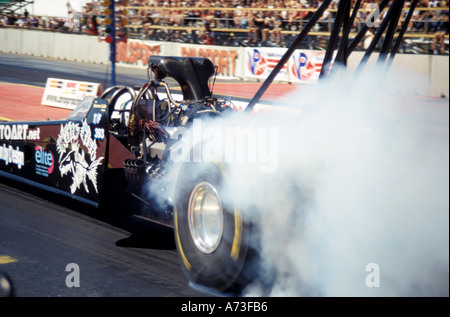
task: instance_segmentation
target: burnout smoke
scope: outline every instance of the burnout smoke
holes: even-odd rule
[[[226,195],[235,199],[244,215],[254,222],[258,237],[254,245],[261,257],[250,269],[257,273],[257,278],[242,293],[248,296],[449,296],[449,158],[448,106],[441,103],[423,106],[424,99],[410,97],[419,83],[415,74],[389,73],[389,77],[378,74],[358,78],[356,84],[341,71],[338,76],[321,82],[313,89],[302,89],[278,101],[287,107],[266,109],[255,116],[236,115],[195,125],[188,131],[179,131],[181,142],[170,153],[173,165],[179,167],[188,162],[218,162],[227,166],[227,176],[232,192]],[[175,169],[164,175],[168,191],[175,186],[179,170]],[[245,134],[237,141],[226,143],[226,130],[236,136],[240,130]],[[192,147],[201,151],[185,151]]]
[[[278,170],[271,174],[257,173],[246,165],[233,164],[232,178],[236,185],[234,194],[243,206],[254,206],[257,212],[256,220],[260,234],[259,249],[262,261],[252,269],[259,271],[259,278],[247,287],[245,295],[253,296],[448,296],[449,264],[449,157],[448,118],[437,122],[426,108],[420,113],[411,101],[399,92],[410,89],[404,83],[409,82],[399,74],[389,74],[389,78],[374,74],[370,77],[359,78],[358,85],[343,77],[320,83],[315,92],[307,93],[300,91],[282,100],[289,107],[302,110],[300,116],[267,113],[257,119],[259,125],[278,126]],[[373,91],[375,82],[387,82],[380,91]]]

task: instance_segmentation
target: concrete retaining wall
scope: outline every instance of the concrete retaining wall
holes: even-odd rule
[[[0,51],[5,53],[20,54],[51,58],[61,59],[91,63],[107,63],[109,56],[109,46],[107,43],[98,41],[97,37],[91,36],[50,32],[34,30],[12,29],[0,28]]]
[[[135,40],[129,40],[128,43],[118,43],[117,50],[117,64],[132,67],[146,67],[146,61],[150,55],[202,56],[210,58],[219,68],[219,77],[226,78],[257,79],[264,80],[276,61],[281,57],[286,49],[274,48],[252,48],[196,45]],[[99,42],[98,37],[92,36],[21,29],[0,28],[0,52],[52,58],[91,63],[109,64],[109,43]],[[410,86],[416,87],[410,93],[436,97],[449,97],[449,56],[397,54],[392,69],[412,73]],[[283,73],[276,78],[295,83],[314,83],[317,79],[317,71],[323,57],[323,52],[302,50],[298,50],[293,56]],[[349,69],[354,69],[363,56],[363,52],[353,52],[348,64]],[[306,57],[310,62],[309,74],[299,61]],[[311,71],[311,67],[316,67],[316,71]]]

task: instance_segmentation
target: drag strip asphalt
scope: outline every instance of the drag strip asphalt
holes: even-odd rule
[[[93,216],[94,211],[82,206],[68,208],[68,203],[55,203],[34,195],[43,193],[34,193],[0,183],[0,270],[7,273],[13,280],[16,296],[21,297],[67,297],[71,296],[108,297],[203,296],[211,296],[191,287],[181,270],[176,253],[172,230],[135,217],[117,218],[109,222],[100,220]],[[67,279],[74,281],[69,275],[74,272],[69,264],[77,264],[79,274],[79,287],[65,284]]]
[[[110,82],[109,72],[111,66],[107,65],[82,63],[28,56],[8,54],[0,53],[0,82],[16,83],[44,87],[48,77],[56,78],[100,83],[105,87],[109,86]],[[147,73],[146,69],[136,69],[124,67],[116,67],[117,84],[122,85],[139,86],[144,83],[147,78]]]
[[[0,82],[32,85],[33,86],[44,87],[48,77],[55,78],[89,82],[101,84],[105,88],[109,87],[111,83],[110,73],[111,69],[111,65],[75,62],[30,56],[17,55],[0,53]],[[214,82],[213,89],[213,94],[227,100],[231,99],[234,100],[248,102],[255,94],[263,83],[255,81],[254,82],[244,81],[236,78],[232,79],[217,78]],[[143,68],[135,68],[118,65],[116,65],[116,85],[133,86],[141,87],[148,79],[147,69]],[[273,102],[282,95],[288,94],[296,89],[299,89],[300,85],[289,85],[281,83],[273,83],[267,90],[261,99],[261,103],[265,103],[269,101]],[[165,78],[171,89],[180,91],[179,86],[173,78]],[[308,90],[310,87],[303,85],[301,89]]]
[[[121,216],[105,219],[97,217],[96,211],[82,205],[75,205],[71,202],[54,198],[16,184],[12,185],[9,179],[0,178],[0,269],[12,278],[16,296],[23,297],[178,297],[215,296],[190,286],[180,267],[172,230],[143,219],[131,216]],[[0,54],[0,82],[44,87],[48,77],[52,77],[101,83],[108,86],[108,66],[78,63],[25,56],[6,54]],[[146,70],[137,70],[120,67],[118,71],[118,85],[141,85],[147,78]],[[68,287],[65,280],[74,272],[73,263],[79,268],[79,286]],[[26,102],[26,94],[21,101]]]

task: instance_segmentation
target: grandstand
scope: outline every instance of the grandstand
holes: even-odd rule
[[[200,1],[188,0],[172,0],[166,1],[154,0],[152,6],[148,6],[149,1],[136,0],[128,2],[116,1],[116,23],[118,23],[118,34],[123,34],[122,38],[166,42],[176,42],[190,44],[203,44],[201,37],[203,26],[208,23],[214,39],[211,44],[224,46],[267,47],[289,47],[297,35],[305,26],[316,9],[313,5],[317,0],[204,0]],[[0,0],[0,27],[34,29],[88,34],[103,37],[106,29],[102,1],[90,1],[79,11],[68,15],[52,17],[32,16],[33,21],[24,21],[23,12],[19,9],[37,1],[25,0]],[[435,0],[436,5],[430,6],[425,5],[428,0],[418,0],[418,5],[403,37],[404,39],[399,49],[400,53],[424,54],[435,52],[448,55],[449,36],[448,31],[448,1]],[[340,1],[333,1],[333,3],[299,47],[303,49],[325,50],[326,43],[331,34],[337,9],[336,4]],[[374,8],[360,8],[350,31],[350,38],[355,37],[365,25],[367,16],[372,12]],[[399,22],[402,24],[412,2],[407,1]],[[261,15],[264,21],[263,25],[255,25],[258,15]],[[377,23],[381,22],[387,11],[381,13]],[[355,49],[365,50],[363,42]],[[223,3],[222,7],[213,6],[218,2]],[[121,22],[123,17],[127,21],[126,25]],[[255,3],[255,5],[241,5],[244,3]],[[373,36],[372,32],[368,32],[367,37]],[[60,1],[61,6],[67,1]],[[9,16],[12,12],[15,18]]]
[[[30,4],[34,4],[34,0],[0,0],[0,14],[9,14],[14,13],[24,7]]]

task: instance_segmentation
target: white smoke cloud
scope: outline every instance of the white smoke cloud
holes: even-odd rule
[[[242,186],[238,192],[240,201],[257,206],[260,231],[262,263],[260,278],[248,286],[244,294],[253,296],[449,296],[449,153],[448,120],[430,118],[429,109],[411,104],[412,98],[405,99],[399,92],[408,87],[408,81],[399,74],[390,74],[388,78],[376,76],[359,78],[358,85],[344,77],[321,83],[313,93],[298,92],[282,100],[287,106],[303,108],[300,118],[297,122],[293,116],[264,114],[259,124],[279,127],[278,169],[274,174],[249,176],[250,170],[235,166],[234,180]],[[387,83],[378,91],[373,89],[382,82]]]
[[[343,74],[318,84],[317,89],[302,89],[280,100],[288,109],[251,116],[232,116],[230,120],[214,121],[212,126],[202,122],[202,130],[210,137],[224,133],[210,133],[213,126],[221,131],[235,127],[247,128],[244,141],[245,158],[253,158],[252,162],[222,161],[230,164],[230,179],[234,186],[232,195],[258,226],[260,234],[259,248],[261,264],[252,268],[259,271],[259,278],[243,290],[245,296],[449,296],[449,152],[448,105],[437,102],[426,107],[423,99],[410,97],[417,85],[428,85],[410,73],[391,73],[386,77],[379,74],[360,76],[356,82]],[[204,147],[201,158],[217,153],[227,156],[231,149]],[[255,134],[257,138],[253,151],[264,150],[253,155],[247,152]],[[263,173],[261,167],[276,167],[275,173]],[[177,172],[173,172],[167,181],[175,184]],[[232,153],[242,149],[242,143]],[[275,127],[277,133],[268,135]],[[189,148],[196,142],[194,137]]]

